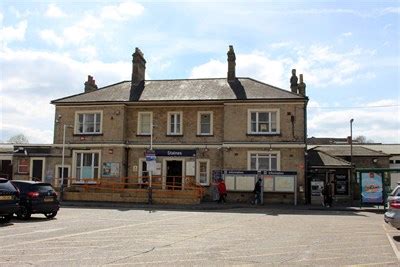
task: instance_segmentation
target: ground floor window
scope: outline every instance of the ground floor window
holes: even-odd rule
[[[249,155],[249,169],[254,170],[267,170],[274,171],[279,169],[278,166],[279,162],[278,161],[279,156],[278,153],[274,153],[256,152],[250,152]]]
[[[77,152],[76,155],[75,160],[76,176],[77,180],[89,178],[89,179],[98,178],[99,176],[99,152]]]
[[[197,182],[201,184],[202,185],[209,185],[210,175],[210,161],[207,159],[200,159],[198,160],[197,161]]]

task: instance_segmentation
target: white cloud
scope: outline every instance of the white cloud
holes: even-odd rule
[[[297,68],[297,74],[303,73],[305,82],[312,87],[324,87],[338,85],[344,85],[350,83],[356,79],[371,79],[375,77],[375,74],[370,72],[362,73],[362,68],[361,59],[374,54],[374,52],[356,48],[348,52],[342,53],[334,52],[329,46],[312,46],[308,48],[293,48],[296,54],[292,57],[280,58],[274,58],[264,53],[256,51],[249,54],[244,54],[236,53],[236,75],[239,77],[252,77],[261,81],[283,88],[289,88],[290,69]],[[221,61],[213,59],[208,62],[193,68],[191,73],[190,78],[211,77],[225,77],[227,72],[227,64],[225,60]]]
[[[396,100],[384,99],[373,102],[361,104],[354,108],[335,108],[334,110],[324,109],[317,103],[309,104],[308,133],[309,137],[313,136],[320,137],[330,137],[334,136],[341,137],[345,137],[350,135],[349,120],[354,117],[353,130],[353,136],[363,135],[376,142],[395,143],[400,143],[400,108]]]
[[[50,101],[62,97],[83,92],[85,79],[89,75],[93,75],[99,87],[130,79],[131,65],[129,61],[123,62],[106,63],[92,60],[85,62],[76,61],[68,55],[64,54],[27,50],[15,51],[3,48],[0,52],[0,60],[4,66],[0,80],[0,92],[2,121],[0,125],[1,139],[6,140],[12,135],[24,132],[31,142],[42,143],[51,143],[53,137],[52,133],[54,118],[54,108]]]
[[[82,57],[87,60],[92,60],[96,58],[97,56],[97,50],[95,46],[89,45],[87,46],[86,46],[79,48],[79,52]]]
[[[60,18],[68,16],[59,8],[59,7],[54,4],[49,4],[49,5],[45,13],[45,16],[55,18]]]
[[[141,4],[130,1],[125,1],[127,2],[123,2],[118,5],[114,6],[107,6],[103,7],[100,13],[100,17],[103,19],[108,19],[118,21],[122,21],[130,19],[130,18],[138,16],[142,14],[144,10],[144,8]]]
[[[64,44],[64,40],[57,35],[53,30],[45,29],[46,30],[42,30],[39,32],[39,36],[46,42],[50,44],[54,44],[59,47],[62,47]]]
[[[347,37],[348,37],[352,36],[352,32],[345,32],[347,33],[343,33],[342,36]]]
[[[8,26],[0,28],[0,35],[5,45],[8,43],[15,41],[23,41],[25,38],[25,34],[27,27],[28,24],[26,20],[24,20],[20,22],[14,27],[12,26]]]

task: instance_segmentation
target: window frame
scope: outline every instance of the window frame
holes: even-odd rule
[[[102,129],[103,123],[103,110],[83,110],[85,111],[80,110],[75,112],[74,132],[74,134],[79,135],[99,135],[103,133]],[[90,115],[92,114],[99,114],[100,118],[99,124],[99,132],[96,132],[95,126],[94,128],[94,132],[85,132],[84,129],[86,127],[83,127],[82,131],[81,133],[79,130],[79,115]],[[83,121],[83,126],[86,124]]]
[[[271,135],[280,134],[280,109],[248,109],[247,130],[247,134],[254,135]],[[268,132],[264,132],[258,131],[259,122],[258,117],[259,117],[258,113],[267,113],[268,115],[269,120],[268,122],[269,130]],[[257,119],[256,121],[257,129],[254,133],[252,130],[252,119],[251,117],[252,113],[256,113]],[[272,113],[276,113],[276,131],[271,131],[272,122],[271,117],[272,119]]]
[[[18,159],[18,166],[17,173],[20,174],[29,174],[30,168],[30,160],[28,159]],[[20,162],[22,161],[26,161],[26,164],[25,165],[21,165]],[[21,171],[21,167],[27,168],[26,169],[26,171]]]
[[[260,155],[268,155],[269,163],[269,171],[280,171],[281,167],[281,156],[280,151],[248,151],[247,159],[248,165],[247,163],[248,170],[259,170],[259,163],[258,159]],[[276,170],[272,170],[271,167],[271,155],[276,155],[276,161],[277,159],[276,167],[277,169]],[[257,156],[256,166],[257,168],[256,169],[252,169],[251,166],[251,159],[254,154],[258,155]]]
[[[204,186],[208,186],[210,183],[210,159],[197,159],[196,162],[196,182]],[[206,173],[207,171],[207,176],[206,181],[205,183],[201,183],[200,180],[200,164],[201,162],[205,162],[207,164],[206,169],[207,167]]]
[[[95,180],[100,178],[101,174],[101,168],[102,164],[101,157],[101,150],[74,150],[73,152],[72,165],[72,177],[73,177],[78,181],[85,179],[90,179]],[[94,177],[94,164],[92,167],[92,174],[93,178],[82,178],[82,168],[83,160],[81,157],[81,164],[80,177],[81,178],[77,179],[77,160],[78,154],[92,154],[92,163],[94,163],[94,156],[93,156],[96,152],[98,155],[98,167],[97,165],[98,170],[97,177]]]
[[[181,111],[173,111],[166,113],[168,114],[167,125],[167,135],[182,135],[183,133],[183,112]],[[179,114],[180,116],[180,120],[179,122],[180,126],[180,130],[178,133],[176,130],[177,125],[176,120],[174,124],[175,130],[176,131],[172,132],[170,127],[171,125],[171,116],[173,115],[177,115]]]
[[[197,135],[205,136],[209,136],[213,135],[213,111],[198,111],[197,120]],[[201,116],[205,114],[209,114],[210,116],[210,132],[208,133],[202,133],[201,130]]]
[[[152,128],[151,130],[153,123],[153,112],[149,111],[143,111],[139,112],[138,113],[137,131],[137,135],[150,136],[151,134]],[[143,132],[142,125],[142,118],[141,116],[146,114],[150,114],[150,132],[148,133]]]

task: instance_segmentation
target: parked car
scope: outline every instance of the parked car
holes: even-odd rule
[[[387,211],[384,216],[384,221],[392,226],[397,229],[400,230],[400,184],[397,185],[397,186],[388,197],[388,202],[389,206]]]
[[[20,181],[16,180],[11,183],[20,190],[20,208],[18,212],[16,212],[17,217],[21,219],[29,219],[32,214],[44,214],[48,218],[53,218],[56,216],[59,209],[59,203],[55,189],[48,183],[39,182],[31,181]]]
[[[8,180],[3,178],[0,178],[0,223],[6,223],[10,221],[14,213],[18,212],[19,210],[19,193],[15,186]]]

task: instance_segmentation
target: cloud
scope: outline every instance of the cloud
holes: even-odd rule
[[[123,2],[118,5],[114,6],[107,6],[103,7],[100,13],[100,17],[103,19],[106,19],[118,21],[122,21],[129,20],[130,18],[138,16],[142,14],[144,10],[144,8],[141,4],[130,1],[125,1],[127,2]]]
[[[62,18],[67,16],[59,7],[54,4],[49,4],[47,9],[45,13],[45,16],[55,18]]]
[[[50,44],[54,44],[59,47],[62,47],[64,44],[64,40],[57,35],[53,30],[45,29],[46,30],[41,30],[39,33],[40,38],[44,40],[46,42]]]
[[[370,72],[362,72],[363,65],[361,63],[362,58],[373,55],[375,51],[372,51],[355,48],[347,52],[342,53],[334,52],[330,46],[312,46],[307,48],[297,47],[293,47],[287,51],[286,55],[295,54],[282,58],[274,58],[263,52],[257,51],[247,54],[236,53],[237,60],[236,69],[236,76],[241,77],[247,76],[257,79],[266,83],[275,85],[282,88],[289,88],[290,69],[295,68],[298,70],[298,74],[303,73],[305,78],[305,82],[312,87],[323,87],[348,84],[357,79],[371,79],[375,77],[375,74]],[[223,61],[213,59],[192,69],[190,78],[211,77],[225,77],[227,70],[227,64],[225,60]]]
[[[25,35],[27,27],[28,24],[26,20],[23,20],[18,23],[15,27],[11,26],[7,26],[0,28],[0,35],[2,39],[2,42],[6,45],[11,42],[16,41],[22,41],[25,39]]]
[[[342,36],[344,37],[348,37],[352,36],[352,32],[345,32],[347,33],[343,33]]]
[[[354,117],[353,130],[353,136],[363,135],[376,142],[393,143],[400,143],[400,108],[396,100],[384,99],[377,101],[361,104],[354,108],[344,108],[338,107],[333,110],[322,109],[321,105],[313,101],[308,108],[308,133],[309,137],[313,136],[320,137],[330,137],[332,136],[345,137],[350,135],[349,120]]]
[[[2,122],[0,125],[1,139],[6,141],[10,136],[23,132],[32,143],[51,143],[53,139],[52,130],[54,126],[54,108],[50,101],[62,97],[83,92],[85,79],[89,74],[94,76],[99,87],[130,79],[131,65],[129,61],[123,62],[106,63],[99,61],[91,60],[83,62],[76,60],[65,54],[25,50],[14,51],[10,49],[2,49],[0,53],[0,60],[4,66],[0,80],[0,90]],[[87,50],[92,49],[88,46]]]

